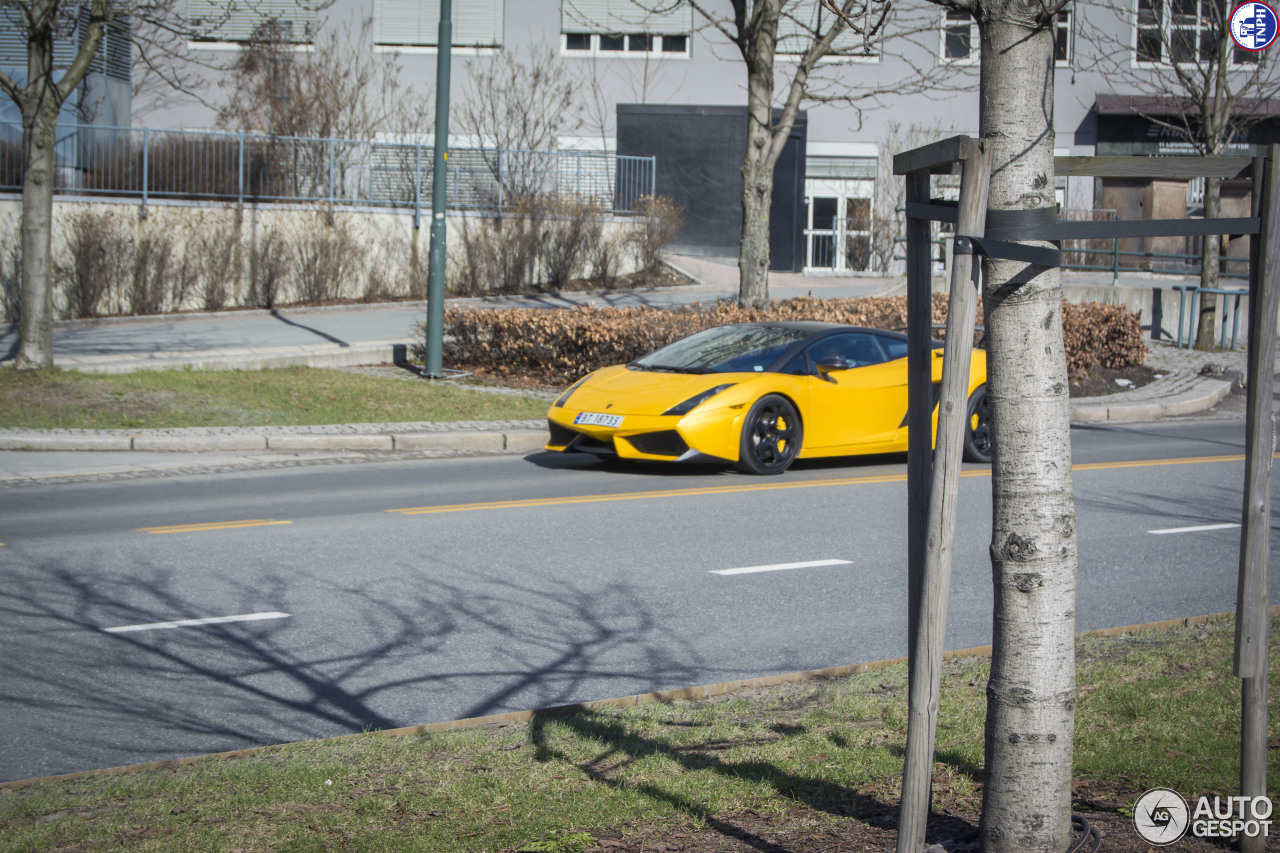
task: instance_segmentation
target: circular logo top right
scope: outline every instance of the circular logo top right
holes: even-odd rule
[[[1244,2],[1235,8],[1231,15],[1229,23],[1231,37],[1237,46],[1247,51],[1261,51],[1272,45],[1280,34],[1280,18],[1272,7],[1264,2]]]

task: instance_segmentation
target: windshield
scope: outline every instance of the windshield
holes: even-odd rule
[[[810,336],[811,332],[807,330],[751,325],[718,327],[702,331],[672,343],[631,363],[630,367],[648,370],[664,370],[686,373],[762,372],[771,364],[791,345]]]

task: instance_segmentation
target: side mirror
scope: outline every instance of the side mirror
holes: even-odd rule
[[[850,366],[846,360],[840,357],[828,357],[819,360],[816,365],[817,373],[821,379],[834,383],[837,381],[829,375],[834,371],[849,370]]]

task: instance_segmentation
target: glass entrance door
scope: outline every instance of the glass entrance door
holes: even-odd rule
[[[871,199],[858,192],[865,181],[809,180],[807,186],[806,269],[810,271],[850,272],[869,270],[871,256]]]

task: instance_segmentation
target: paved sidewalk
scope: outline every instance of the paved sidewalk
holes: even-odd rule
[[[547,438],[544,420],[497,422],[364,424],[293,427],[210,428],[147,430],[0,430],[0,483],[113,474],[290,464],[375,457],[383,454],[428,456],[531,453],[541,449]],[[229,369],[301,364],[337,367],[401,361],[413,339],[413,325],[425,314],[425,302],[386,305],[121,319],[59,324],[55,335],[58,364],[91,372],[118,372],[169,366]],[[1104,397],[1072,400],[1072,421],[1077,423],[1134,422],[1195,413],[1212,408],[1232,391],[1230,371],[1245,372],[1245,352],[1207,353],[1176,349],[1165,343],[1151,343],[1149,363],[1162,377],[1145,387]],[[696,282],[694,286],[640,291],[593,292],[455,300],[451,304],[564,306],[574,304],[678,304],[734,297],[737,284],[737,267],[729,260],[677,257],[671,263]],[[827,277],[772,274],[771,291],[780,298],[811,293],[825,297],[871,295],[891,290],[895,280],[867,277]],[[0,333],[0,360],[10,356],[16,344],[16,329]],[[1219,376],[1200,375],[1208,362],[1220,367]]]

